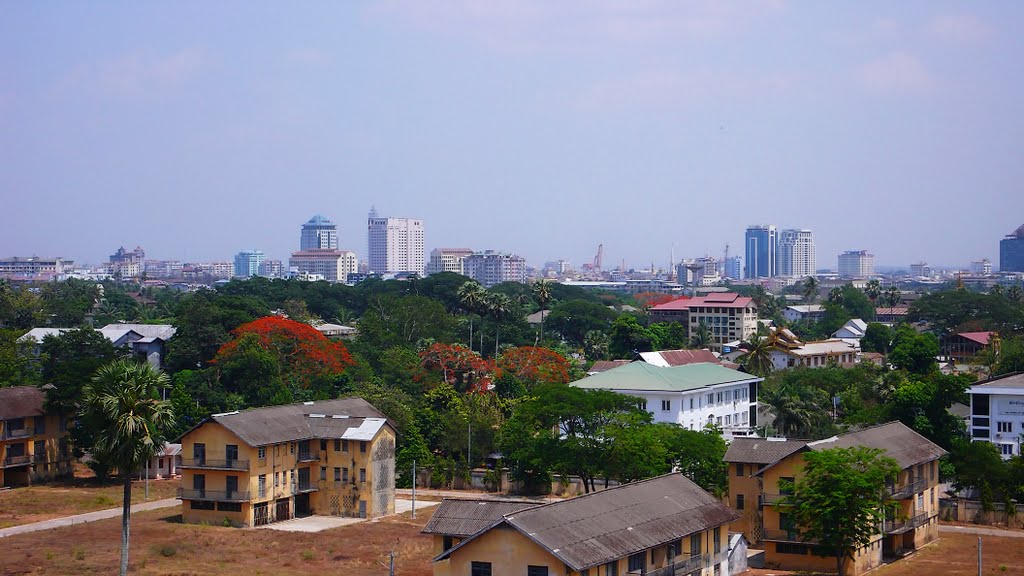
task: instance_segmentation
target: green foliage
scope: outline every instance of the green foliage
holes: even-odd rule
[[[406,428],[404,433],[400,438],[400,445],[396,457],[396,471],[397,475],[396,486],[400,488],[411,488],[413,479],[411,473],[414,459],[418,470],[434,467],[434,457],[415,423],[410,423]]]
[[[454,322],[441,303],[423,296],[399,296],[385,295],[370,299],[369,306],[366,312],[359,321],[360,337],[368,344],[381,350],[397,346],[408,346],[427,339],[442,342],[451,342],[454,337]]]
[[[230,331],[243,324],[269,314],[269,307],[263,302],[250,296],[221,295],[217,292],[203,290],[183,298],[178,304],[174,322],[177,332],[168,344],[167,358],[164,363],[169,371],[203,368],[212,360],[222,346],[231,340]]]
[[[121,354],[105,336],[91,328],[80,328],[45,337],[40,345],[42,370],[41,378],[43,383],[53,385],[52,389],[48,389],[46,400],[48,409],[64,414],[71,414],[76,411],[82,397],[82,391],[92,375],[102,366],[118,358]]]
[[[0,388],[10,386],[36,385],[40,383],[40,359],[33,351],[34,344],[30,342],[17,342],[25,330],[14,330],[0,329]]]
[[[738,358],[738,362],[745,371],[751,374],[762,377],[766,377],[771,374],[774,368],[771,352],[774,346],[770,338],[754,335],[749,342],[749,349]]]
[[[576,347],[583,347],[585,335],[592,330],[607,332],[617,315],[614,311],[601,304],[583,300],[568,300],[553,306],[545,321],[547,329],[556,332],[570,345]]]
[[[994,330],[1004,335],[1019,333],[1024,329],[1024,303],[1001,294],[986,294],[963,290],[947,290],[926,294],[911,304],[908,314],[908,322],[923,322],[940,335],[945,335],[960,331],[979,331]]]
[[[780,491],[792,493],[781,498],[780,507],[795,523],[803,540],[815,543],[820,550],[827,551],[836,558],[838,575],[843,576],[845,560],[852,559],[856,550],[869,544],[877,534],[877,526],[894,507],[886,490],[886,480],[897,477],[901,470],[895,460],[882,456],[883,451],[862,447],[853,447],[804,452],[803,476],[793,482],[780,481]]]
[[[892,344],[895,335],[893,330],[884,324],[876,323],[868,323],[864,336],[861,340],[861,349],[865,352],[874,352],[887,354]]]
[[[918,374],[926,374],[938,368],[936,358],[939,352],[939,343],[934,334],[926,333],[919,333],[910,326],[905,324],[897,328],[892,343],[892,350],[887,359],[897,368]]]
[[[830,436],[836,431],[830,415],[832,411],[832,402],[829,393],[810,382],[818,372],[829,368],[803,368],[785,371],[762,384],[759,401],[766,406],[772,416],[772,426],[778,435],[794,438],[818,439]]]
[[[27,330],[40,325],[44,322],[45,318],[42,301],[36,293],[24,288],[17,288],[11,285],[7,279],[0,279],[0,327],[15,330]]]
[[[72,327],[81,326],[86,323],[86,316],[98,302],[100,297],[100,291],[95,283],[83,280],[70,279],[60,282],[50,282],[43,285],[39,292],[43,305],[43,313],[52,327]]]
[[[617,358],[632,359],[637,353],[656,350],[656,338],[646,327],[641,324],[637,316],[633,314],[623,314],[616,318],[612,323],[610,335],[610,353],[612,357]]]
[[[969,403],[966,391],[974,380],[968,375],[945,375],[935,372],[925,377],[911,376],[909,380],[898,383],[885,404],[890,419],[897,419],[934,442],[947,449],[951,448],[956,440],[963,437],[966,431],[962,420],[950,413],[949,408],[955,403]]]

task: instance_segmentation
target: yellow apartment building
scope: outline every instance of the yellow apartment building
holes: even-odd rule
[[[442,550],[434,559],[434,576],[615,576],[638,573],[654,576],[668,576],[677,574],[726,575],[730,574],[728,526],[738,515],[681,474],[670,474],[565,500],[541,504],[517,503],[492,504],[451,500],[444,500],[423,532],[435,535],[435,550]]]
[[[395,493],[395,431],[384,415],[360,397],[252,409],[212,415],[180,438],[182,486],[179,490],[184,522],[230,523],[236,526],[256,526],[310,514],[370,518],[393,514]]]
[[[67,432],[68,420],[57,414],[47,414],[44,410],[45,395],[41,389],[31,386],[0,388],[0,486],[5,487],[30,485],[35,482],[73,474],[73,467]]]
[[[808,443],[776,461],[752,472],[751,477],[758,480],[759,525],[752,526],[752,542],[762,542],[765,550],[765,566],[778,569],[823,572],[835,572],[835,558],[816,556],[813,542],[806,542],[780,502],[783,495],[778,481],[800,479],[804,465],[803,454],[808,451],[861,446],[879,449],[898,463],[901,471],[888,487],[889,494],[899,503],[899,511],[880,525],[877,535],[869,545],[855,551],[853,560],[847,560],[846,573],[855,576],[881,565],[884,559],[900,557],[938,538],[938,459],[947,452],[898,421],[818,441]],[[730,475],[730,494],[750,490],[750,479]]]
[[[729,490],[726,497],[728,505],[741,516],[730,524],[730,531],[742,533],[749,543],[761,543],[763,526],[762,509],[759,504],[762,491],[761,486],[762,478],[755,473],[765,466],[779,461],[806,445],[807,441],[780,438],[734,437],[728,447],[724,460],[727,464],[727,473],[729,477]]]

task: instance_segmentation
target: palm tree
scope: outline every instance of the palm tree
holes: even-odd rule
[[[1001,296],[1005,296],[1005,290],[1001,284],[995,284],[990,288],[989,293],[990,295]]]
[[[771,337],[767,337],[763,338],[759,336],[755,335],[749,341],[750,349],[738,358],[740,365],[749,373],[762,377],[766,377],[772,372],[774,367],[771,353],[774,347],[774,343]]]
[[[710,345],[712,338],[711,332],[708,326],[704,322],[700,322],[693,335],[690,342],[691,347],[698,349],[702,349],[706,348]]]
[[[873,307],[875,307],[876,301],[882,293],[882,289],[880,281],[876,279],[868,281],[864,289],[865,294],[871,302]]]
[[[1019,302],[1022,298],[1022,290],[1020,284],[1015,284],[1009,288],[1006,292],[1006,297],[1012,301]]]
[[[765,386],[762,390],[759,400],[765,405],[773,417],[772,427],[782,436],[791,437],[812,437],[812,429],[824,420],[823,415],[828,413],[827,408],[820,406],[813,396],[813,392],[802,387],[782,386]]]
[[[830,290],[827,297],[827,301],[831,304],[838,305],[842,305],[845,298],[843,292],[842,288],[836,287]]]
[[[804,281],[802,287],[802,295],[807,302],[813,304],[819,295],[818,292],[820,283],[816,277],[812,276],[808,276]]]
[[[499,349],[500,329],[501,322],[510,314],[513,312],[515,305],[511,299],[506,295],[501,293],[487,293],[485,299],[487,315],[491,317],[495,323],[495,353],[494,357],[497,358]]]
[[[102,366],[85,387],[80,417],[82,424],[95,434],[92,446],[87,447],[94,455],[105,459],[119,470],[124,482],[123,498],[120,576],[126,576],[128,568],[129,535],[131,496],[131,474],[159,452],[165,438],[165,432],[173,426],[173,414],[170,402],[160,400],[160,389],[170,385],[170,377],[147,363],[139,363],[131,359],[121,359]]]
[[[902,296],[901,292],[896,284],[892,284],[884,294],[884,300],[889,308],[890,316],[892,315],[894,307],[900,303]]]
[[[480,284],[475,281],[467,281],[460,286],[457,292],[461,308],[469,315],[470,324],[469,343],[470,351],[473,347],[473,315],[480,311],[483,306],[486,293]]]
[[[541,317],[540,332],[540,341],[543,342],[544,334],[544,318],[547,306],[552,297],[551,286],[551,282],[545,279],[539,279],[533,286],[533,295],[539,305]]]

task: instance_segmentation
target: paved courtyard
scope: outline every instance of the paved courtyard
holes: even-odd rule
[[[373,519],[367,519],[316,515],[312,515],[305,517],[273,523],[259,527],[259,529],[267,529],[291,532],[302,532],[313,533],[325,530],[362,522]],[[412,507],[411,499],[395,499],[396,515],[411,511]],[[437,501],[423,501],[417,500],[415,509],[419,510],[438,505]]]

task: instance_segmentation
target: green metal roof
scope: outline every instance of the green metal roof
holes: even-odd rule
[[[716,385],[761,379],[755,376],[716,364],[706,363],[697,363],[673,367],[659,367],[643,362],[632,363],[596,374],[571,383],[572,386],[589,389],[651,391],[682,392]]]

